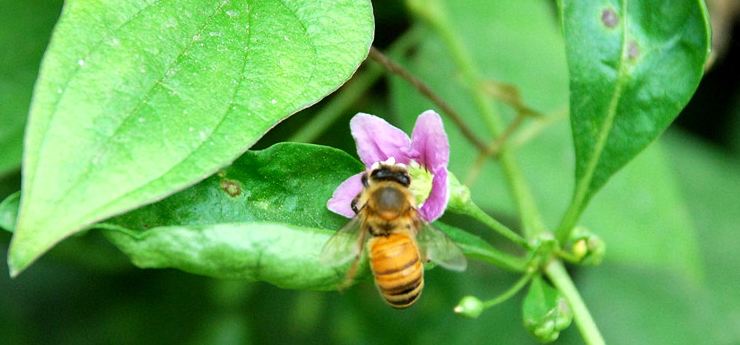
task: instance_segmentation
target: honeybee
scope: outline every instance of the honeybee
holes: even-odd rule
[[[423,262],[430,261],[448,269],[459,271],[465,270],[467,262],[460,249],[443,233],[422,220],[419,216],[415,203],[415,199],[409,189],[411,180],[405,165],[395,164],[391,161],[374,165],[369,171],[362,175],[363,190],[353,200],[351,206],[356,215],[349,223],[332,236],[324,246],[321,253],[321,261],[326,264],[341,265],[353,260],[349,269],[343,286],[350,284],[357,270],[357,266],[364,249],[368,251],[371,270],[374,276],[375,284],[384,300],[392,307],[400,309],[407,308],[414,304],[421,294],[424,284],[424,271]]]

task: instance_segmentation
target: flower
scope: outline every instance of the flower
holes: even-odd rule
[[[351,133],[356,142],[358,155],[368,170],[376,163],[390,160],[410,166],[411,189],[419,201],[418,208],[421,219],[431,223],[442,215],[447,205],[449,198],[448,178],[449,144],[440,116],[432,110],[424,112],[418,117],[410,139],[407,134],[377,116],[361,113],[354,116],[350,122]],[[361,179],[363,172],[350,177],[339,185],[327,203],[327,207],[334,212],[349,218],[356,216],[351,207],[351,200],[363,190]],[[419,188],[418,184],[425,182],[428,186]]]

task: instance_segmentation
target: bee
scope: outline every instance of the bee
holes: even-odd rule
[[[370,170],[362,175],[363,190],[353,199],[351,206],[356,215],[349,223],[334,234],[323,247],[320,261],[326,264],[339,265],[352,261],[344,283],[340,287],[348,285],[353,279],[364,250],[368,251],[370,267],[374,277],[376,287],[386,302],[392,307],[399,309],[407,308],[414,304],[420,296],[424,285],[424,271],[423,262],[430,261],[448,269],[461,271],[466,268],[466,260],[460,249],[443,233],[421,219],[415,204],[415,199],[409,188],[411,180],[405,165],[391,162],[375,163]]]

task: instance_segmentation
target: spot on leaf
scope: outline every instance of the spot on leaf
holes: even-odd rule
[[[602,12],[601,19],[602,23],[608,28],[613,28],[617,26],[619,20],[618,16],[615,11],[611,8],[607,8]]]
[[[236,197],[240,195],[241,195],[242,191],[241,187],[238,181],[231,180],[229,179],[224,178],[220,180],[220,186],[222,190],[232,197]]]
[[[640,52],[639,46],[636,41],[632,40],[628,43],[627,54],[627,56],[630,60],[634,60],[639,56]]]

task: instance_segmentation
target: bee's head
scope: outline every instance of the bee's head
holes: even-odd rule
[[[363,184],[367,187],[370,183],[384,181],[392,181],[400,184],[405,187],[409,187],[411,180],[406,165],[400,163],[396,163],[392,158],[387,161],[373,164],[368,174],[363,175]]]

